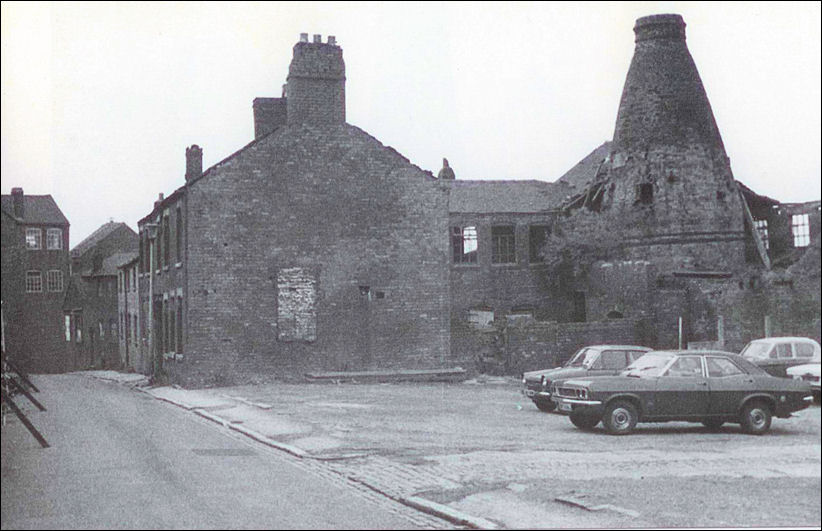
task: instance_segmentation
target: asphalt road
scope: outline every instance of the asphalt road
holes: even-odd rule
[[[127,389],[74,375],[34,377],[42,392],[37,396],[49,409],[43,413],[27,407],[31,419],[52,446],[43,450],[13,415],[2,429],[2,528],[275,528],[414,528],[420,526],[416,511],[352,488],[345,480],[336,475],[280,455],[180,409]],[[20,396],[17,403],[27,402]]]

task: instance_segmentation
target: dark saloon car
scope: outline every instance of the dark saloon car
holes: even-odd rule
[[[551,399],[551,382],[561,379],[593,375],[615,375],[652,349],[646,347],[626,345],[596,345],[584,347],[577,352],[564,366],[551,369],[527,372],[523,374],[523,394],[530,398],[541,411],[551,411],[555,410],[555,404]]]
[[[617,376],[577,378],[557,382],[552,387],[553,399],[560,412],[567,413],[574,425],[582,429],[591,429],[601,421],[608,432],[615,435],[629,434],[638,422],[692,421],[702,423],[710,429],[717,429],[724,423],[739,423],[746,433],[761,434],[770,430],[772,417],[788,418],[791,413],[808,407],[812,400],[811,387],[807,382],[774,377],[738,355],[716,351],[653,351],[640,358]]]

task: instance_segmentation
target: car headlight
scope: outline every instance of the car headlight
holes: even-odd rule
[[[527,382],[526,378],[524,376],[522,379],[522,383],[524,386]]]
[[[543,376],[541,378],[541,383],[542,387],[545,387],[549,385],[550,383],[550,381],[545,378],[547,377]]]
[[[583,399],[587,399],[588,397],[588,390],[586,389],[578,389],[576,392],[578,398]]]

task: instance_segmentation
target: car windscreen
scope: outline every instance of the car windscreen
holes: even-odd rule
[[[598,355],[598,351],[594,349],[588,348],[584,348],[579,351],[566,365],[566,367],[587,367],[591,365]]]
[[[624,370],[621,374],[626,376],[651,377],[659,376],[668,364],[675,356],[673,353],[654,353],[652,352],[645,355],[635,361]]]
[[[751,342],[741,351],[740,355],[747,359],[766,359],[773,344],[758,342]]]

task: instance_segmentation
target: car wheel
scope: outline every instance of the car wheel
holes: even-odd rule
[[[552,401],[544,402],[546,401],[534,401],[534,403],[540,411],[547,412],[553,412],[556,408],[556,404]]]
[[[618,400],[610,404],[606,409],[602,420],[607,432],[613,435],[624,435],[630,433],[636,425],[638,420],[638,413],[636,407],[630,402],[622,400]]]
[[[745,405],[741,415],[740,423],[744,431],[750,434],[760,435],[766,433],[770,428],[772,417],[771,411],[767,404],[761,401],[754,401]]]
[[[593,429],[600,421],[601,419],[595,416],[582,414],[574,414],[572,413],[569,417],[571,421],[577,428],[588,431]]]
[[[814,402],[816,405],[820,405],[820,399],[821,399],[820,395],[821,395],[820,391],[815,391],[814,393],[813,391],[813,396]]]
[[[710,430],[718,430],[724,423],[724,421],[716,419],[706,419],[702,421],[703,425]]]

